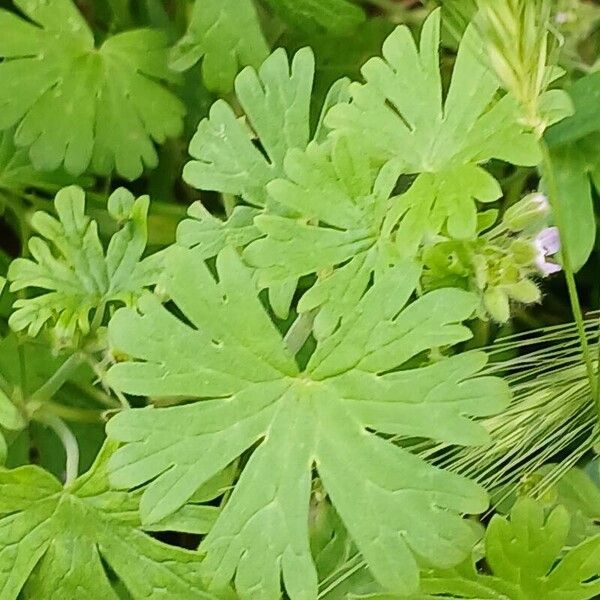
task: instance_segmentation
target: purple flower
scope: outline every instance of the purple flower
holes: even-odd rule
[[[536,237],[534,241],[536,252],[535,264],[539,271],[545,276],[561,271],[561,266],[545,259],[558,253],[560,249],[560,235],[557,227],[549,227],[542,230]]]

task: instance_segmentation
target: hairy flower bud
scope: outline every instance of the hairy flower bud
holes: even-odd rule
[[[537,285],[532,281],[528,279],[524,279],[516,283],[510,285],[506,287],[506,291],[510,298],[518,302],[525,304],[531,304],[540,302],[541,298],[541,293]]]
[[[494,321],[501,323],[506,323],[510,317],[510,305],[508,296],[501,288],[495,287],[490,287],[484,292],[483,299],[484,306],[487,312]]]

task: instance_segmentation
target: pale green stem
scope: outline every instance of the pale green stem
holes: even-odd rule
[[[79,467],[79,449],[77,441],[74,435],[68,426],[57,416],[48,414],[42,414],[36,419],[51,428],[60,440],[65,450],[66,456],[65,479],[65,486],[67,486],[77,478]]]
[[[40,406],[39,410],[34,413],[37,419],[37,415],[42,415],[42,420],[46,414],[53,415],[68,421],[83,423],[100,423],[104,420],[102,418],[103,410],[88,409],[69,406],[50,401],[45,401]]]
[[[552,207],[556,224],[562,240],[561,249],[563,268],[565,275],[571,307],[576,324],[584,362],[592,396],[596,404],[597,413],[600,417],[600,399],[598,395],[597,376],[593,365],[589,342],[585,330],[584,320],[577,289],[569,245],[566,241],[564,217],[558,195],[558,191],[551,158],[548,148],[542,138],[540,144],[543,157],[543,164],[548,190],[548,194]]]
[[[90,326],[90,331],[94,331],[98,329],[102,323],[106,310],[106,302],[102,301],[98,307],[97,307],[95,312],[94,317]]]
[[[78,382],[71,382],[77,389],[87,396],[91,397],[99,403],[109,408],[114,408],[119,406],[119,403],[109,395],[103,391],[95,387],[91,384],[87,384]]]
[[[44,401],[52,397],[66,382],[80,365],[83,359],[80,353],[75,353],[70,356],[48,380],[30,396],[30,400]]]

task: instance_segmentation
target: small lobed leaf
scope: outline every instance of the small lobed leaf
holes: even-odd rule
[[[399,174],[398,164],[392,160],[378,172],[363,153],[361,143],[356,139],[340,138],[328,145],[310,144],[304,152],[297,149],[289,151],[284,162],[287,179],[275,179],[267,186],[270,196],[283,210],[281,215],[266,214],[255,217],[255,225],[264,236],[249,244],[244,252],[244,261],[257,269],[259,286],[266,287],[289,282],[313,273],[319,275],[318,282],[303,295],[298,307],[301,313],[319,308],[314,330],[318,338],[323,337],[333,330],[341,317],[361,298],[373,274],[380,275],[404,257],[400,250],[394,221],[398,198],[390,198]]]
[[[501,600],[506,598],[522,600],[562,600],[566,598],[577,600],[590,600],[597,597],[600,590],[600,535],[594,536],[566,552],[559,561],[569,531],[570,519],[568,511],[561,505],[546,513],[542,504],[529,498],[520,498],[512,509],[510,519],[497,515],[492,518],[485,535],[485,557],[491,571],[490,575],[479,574],[473,564],[464,564],[458,569],[426,573],[422,581],[422,593],[411,596],[416,600],[421,599],[446,598],[449,594],[463,598]]]
[[[236,78],[235,87],[236,94],[247,119],[247,124],[237,118],[232,108],[224,101],[218,100],[211,109],[209,118],[202,121],[190,145],[190,153],[195,160],[186,165],[183,176],[185,181],[196,188],[241,196],[249,205],[264,206],[267,201],[265,185],[281,173],[286,152],[290,148],[305,148],[309,140],[309,121],[310,99],[314,70],[314,58],[309,48],[297,52],[290,66],[284,49],[278,49],[264,62],[258,71],[248,67]],[[254,133],[260,141],[264,153],[253,142]]]
[[[85,215],[85,193],[80,187],[73,186],[62,189],[56,196],[55,201],[58,220],[45,212],[36,212],[32,219],[33,228],[43,237],[32,237],[28,243],[32,258],[18,258],[11,263],[8,275],[12,292],[32,288],[43,290],[33,297],[17,299],[9,322],[14,331],[26,330],[34,338],[45,325],[52,327],[60,338],[71,339],[90,331],[90,314],[101,311],[100,320],[108,303],[131,304],[146,287],[157,282],[160,264],[156,257],[142,259],[147,237],[146,219],[149,201],[148,197],[135,198],[122,187],[115,191],[109,199],[109,209],[113,216],[123,219],[122,226],[113,236],[105,253],[97,231],[97,224]]]
[[[204,257],[214,256],[226,242],[241,248],[263,234],[250,222],[254,217],[267,210],[279,211],[267,194],[266,185],[283,174],[285,157],[289,149],[306,147],[311,136],[310,117],[311,93],[314,75],[314,57],[310,49],[305,48],[297,52],[290,64],[284,49],[277,50],[256,70],[247,66],[236,79],[235,88],[239,103],[246,116],[238,118],[232,108],[220,99],[211,108],[209,118],[202,121],[190,144],[190,153],[194,159],[186,165],[183,175],[185,181],[196,188],[237,196],[254,208],[238,207],[226,224],[220,224],[201,207],[192,207],[189,213],[191,218],[183,221],[178,230],[178,241],[186,245],[190,244]],[[291,279],[285,283],[272,285],[269,290],[269,299],[277,317],[286,318],[297,284]],[[343,97],[346,83],[342,81],[333,86],[325,101],[324,110]],[[324,134],[322,118],[313,135],[320,139]]]
[[[427,194],[407,198],[408,207],[404,219],[419,241],[433,231],[434,235],[449,219],[448,228],[453,237],[466,238],[475,236],[475,199],[486,203],[499,197],[500,189],[491,176],[476,166],[495,157],[519,165],[534,165],[540,162],[540,154],[535,136],[520,123],[520,108],[509,95],[497,100],[498,81],[487,65],[481,41],[473,25],[467,29],[460,44],[448,92],[443,99],[439,62],[440,14],[438,9],[425,21],[418,46],[407,27],[398,27],[384,42],[382,56],[369,59],[362,69],[365,84],[352,83],[350,90],[353,101],[332,108],[326,120],[329,127],[340,133],[357,137],[376,160],[383,163],[391,159],[399,160],[403,173],[419,175],[416,186],[424,176],[433,180]],[[428,225],[431,211],[434,225]],[[469,184],[463,188],[465,173]]]
[[[209,89],[225,94],[231,91],[235,77],[241,67],[249,66],[258,67],[268,56],[269,48],[262,32],[255,6],[251,0],[197,0],[194,5],[188,29],[184,36],[171,51],[170,62],[171,67],[179,71],[186,70],[202,59],[202,69],[205,83]]]
[[[0,130],[16,126],[15,143],[28,148],[33,167],[42,171],[52,171],[62,165],[70,174],[79,175],[91,166],[93,171],[106,175],[114,171],[128,179],[138,178],[145,167],[154,168],[158,161],[153,142],[160,143],[181,132],[184,106],[163,84],[174,80],[168,69],[166,40],[161,32],[143,29],[123,32],[108,38],[96,50],[92,32],[71,0],[52,0],[42,3],[35,0],[15,0],[15,5],[30,21],[6,10],[0,10],[0,28],[3,32],[0,50]]]
[[[479,444],[487,439],[484,431],[466,416],[493,414],[506,404],[509,394],[506,385],[498,378],[478,376],[487,359],[479,352],[428,364],[421,359],[431,348],[455,344],[470,337],[470,331],[460,324],[475,308],[476,298],[459,290],[439,290],[410,303],[420,271],[409,263],[400,264],[374,284],[336,331],[320,342],[302,373],[257,297],[252,275],[231,247],[220,251],[216,265],[218,280],[192,249],[178,248],[166,261],[165,288],[184,321],[151,297],[142,300],[139,312],[121,308],[109,324],[111,345],[133,359],[113,366],[107,376],[112,387],[136,395],[165,395],[187,399],[182,406],[126,410],[109,421],[108,436],[125,444],[109,460],[111,482],[119,488],[135,488],[148,482],[139,507],[145,524],[160,522],[188,502],[199,487],[243,454],[248,456],[231,495],[200,548],[206,556],[202,572],[219,588],[233,580],[241,598],[268,599],[279,597],[281,584],[293,600],[316,597],[318,576],[311,556],[308,523],[312,469],[316,469],[332,504],[378,581],[391,591],[413,592],[418,584],[418,557],[447,568],[464,559],[476,535],[459,514],[481,512],[487,505],[486,493],[476,484],[431,465],[382,434],[442,439],[458,444]]]

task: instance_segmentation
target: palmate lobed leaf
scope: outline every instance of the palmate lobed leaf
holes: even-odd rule
[[[397,161],[390,161],[379,171],[372,166],[359,141],[355,139],[339,138],[327,146],[311,143],[304,152],[296,149],[288,152],[284,164],[288,179],[277,179],[266,185],[269,193],[287,215],[258,214],[253,221],[260,234],[245,249],[244,258],[248,264],[256,268],[259,287],[282,285],[314,273],[319,275],[318,282],[301,297],[297,309],[302,313],[319,308],[314,324],[314,333],[318,339],[328,335],[338,324],[340,317],[352,309],[361,298],[373,275],[380,277],[392,266],[405,259],[395,230],[400,206],[398,197],[391,197],[400,170]]]
[[[429,294],[410,304],[420,270],[409,262],[397,267],[375,284],[332,335],[319,343],[305,370],[301,372],[257,297],[251,271],[244,266],[234,250],[227,248],[217,256],[218,282],[193,250],[179,248],[167,259],[165,289],[186,320],[178,319],[150,295],[142,300],[139,313],[124,308],[116,313],[109,327],[111,343],[132,360],[112,367],[107,377],[111,385],[130,394],[178,396],[198,401],[175,407],[129,410],[111,419],[106,430],[110,438],[126,443],[110,460],[111,483],[122,489],[150,482],[139,505],[143,521],[150,524],[179,509],[203,483],[248,450],[253,449],[232,494],[200,549],[207,554],[202,570],[218,588],[233,579],[242,598],[278,599],[282,582],[292,600],[316,598],[317,578],[309,547],[308,517],[312,470],[315,466],[334,506],[375,576],[384,586],[397,591],[414,591],[418,583],[418,556],[439,566],[451,566],[465,557],[474,541],[474,533],[459,513],[478,513],[487,507],[486,493],[472,482],[431,465],[375,433],[440,439],[459,444],[485,443],[486,433],[465,415],[485,415],[500,410],[510,396],[502,380],[477,375],[487,360],[482,353],[469,353],[422,366],[396,370],[428,349],[464,341],[471,333],[459,323],[471,315],[477,301],[467,292],[447,289]]]
[[[70,174],[79,175],[90,166],[96,172],[109,175],[113,170],[129,179],[140,177],[144,167],[155,167],[158,161],[153,142],[161,143],[168,137],[178,135],[182,128],[183,104],[161,84],[173,80],[173,74],[168,70],[166,40],[161,32],[143,29],[124,32],[110,37],[96,50],[92,32],[71,0],[15,0],[15,5],[32,21],[27,21],[8,10],[0,10],[0,59],[0,130],[18,125],[14,138],[18,146],[26,146],[36,170],[53,170],[63,165]]]
[[[228,243],[242,247],[263,234],[252,224],[253,218],[264,212],[280,213],[282,209],[268,197],[266,185],[284,175],[284,160],[289,150],[296,148],[305,149],[310,139],[322,139],[325,134],[322,119],[311,133],[310,118],[311,93],[314,75],[314,57],[310,49],[304,48],[298,52],[290,63],[284,49],[276,50],[258,70],[248,67],[236,78],[235,89],[241,107],[245,113],[245,122],[239,118],[229,104],[222,100],[217,101],[211,109],[209,117],[201,122],[190,144],[190,153],[194,159],[185,166],[183,179],[194,187],[238,196],[251,207],[237,206],[226,223],[220,224],[218,220],[209,216],[201,206],[193,205],[189,212],[190,219],[183,220],[178,230],[178,243],[198,249],[207,258],[214,256]],[[286,318],[296,286],[294,278],[269,287],[270,302],[279,318]],[[341,81],[333,86],[325,101],[323,112],[344,97],[347,82]]]
[[[338,104],[327,114],[326,123],[335,132],[358,137],[368,152],[381,163],[393,158],[400,161],[404,173],[419,174],[415,186],[424,178],[429,182],[429,191],[416,196],[405,194],[406,215],[399,227],[402,235],[407,235],[406,250],[414,249],[425,235],[435,235],[446,223],[450,236],[458,238],[470,238],[476,233],[476,210],[474,200],[485,202],[497,200],[501,194],[499,183],[478,165],[495,158],[519,165],[539,164],[540,155],[535,135],[524,128],[517,102],[509,96],[497,99],[499,83],[487,64],[482,42],[472,25],[468,28],[461,42],[447,95],[443,98],[439,62],[440,14],[438,9],[425,22],[418,47],[407,27],[398,27],[383,44],[383,56],[370,59],[362,68],[365,84],[353,83],[350,88],[352,102]]]
[[[257,71],[249,67],[243,70],[235,80],[235,91],[240,104],[246,115],[247,124],[238,118],[229,104],[219,99],[211,108],[209,117],[201,122],[190,144],[189,151],[194,160],[186,165],[183,175],[184,181],[197,188],[241,196],[249,204],[261,207],[267,203],[265,185],[282,174],[285,155],[289,148],[305,148],[308,143],[310,134],[309,120],[311,91],[314,74],[314,57],[309,49],[304,49],[297,53],[290,65],[284,50],[280,48],[268,58]],[[252,130],[260,140],[264,153],[254,144]]]
[[[139,530],[136,495],[110,490],[105,472],[106,461],[115,449],[115,444],[106,444],[91,470],[65,489],[54,477],[38,467],[29,465],[13,470],[0,470],[0,594],[3,599],[27,598],[116,600],[121,597],[114,588],[116,577],[134,598],[151,600],[186,598],[212,600],[217,597],[203,588],[198,579],[197,572],[200,559],[198,554],[162,544]],[[110,576],[106,564],[112,571]]]
[[[600,594],[600,535],[593,536],[566,552],[559,561],[559,555],[566,542],[570,524],[569,512],[560,505],[547,514],[542,504],[529,498],[522,498],[514,505],[509,519],[495,515],[488,526],[485,537],[485,557],[492,575],[479,574],[473,564],[464,564],[460,568],[450,571],[425,574],[422,581],[422,593],[410,597],[414,600],[422,600],[449,597],[482,600],[591,600]],[[388,596],[374,595],[371,600],[393,600]]]
[[[90,313],[103,312],[109,303],[131,304],[146,287],[156,283],[160,272],[161,254],[142,259],[147,239],[146,218],[150,199],[146,196],[135,199],[132,194],[123,188],[118,188],[108,199],[108,212],[114,220],[122,223],[122,227],[114,234],[105,252],[99,237],[96,222],[85,215],[85,192],[76,185],[61,189],[54,200],[59,220],[42,211],[35,213],[32,220],[33,227],[42,237],[33,237],[28,241],[32,258],[18,258],[11,263],[8,274],[12,292],[29,288],[45,290],[32,298],[16,299],[9,322],[14,331],[28,330],[29,335],[34,336],[48,323],[65,339],[90,332]]]

